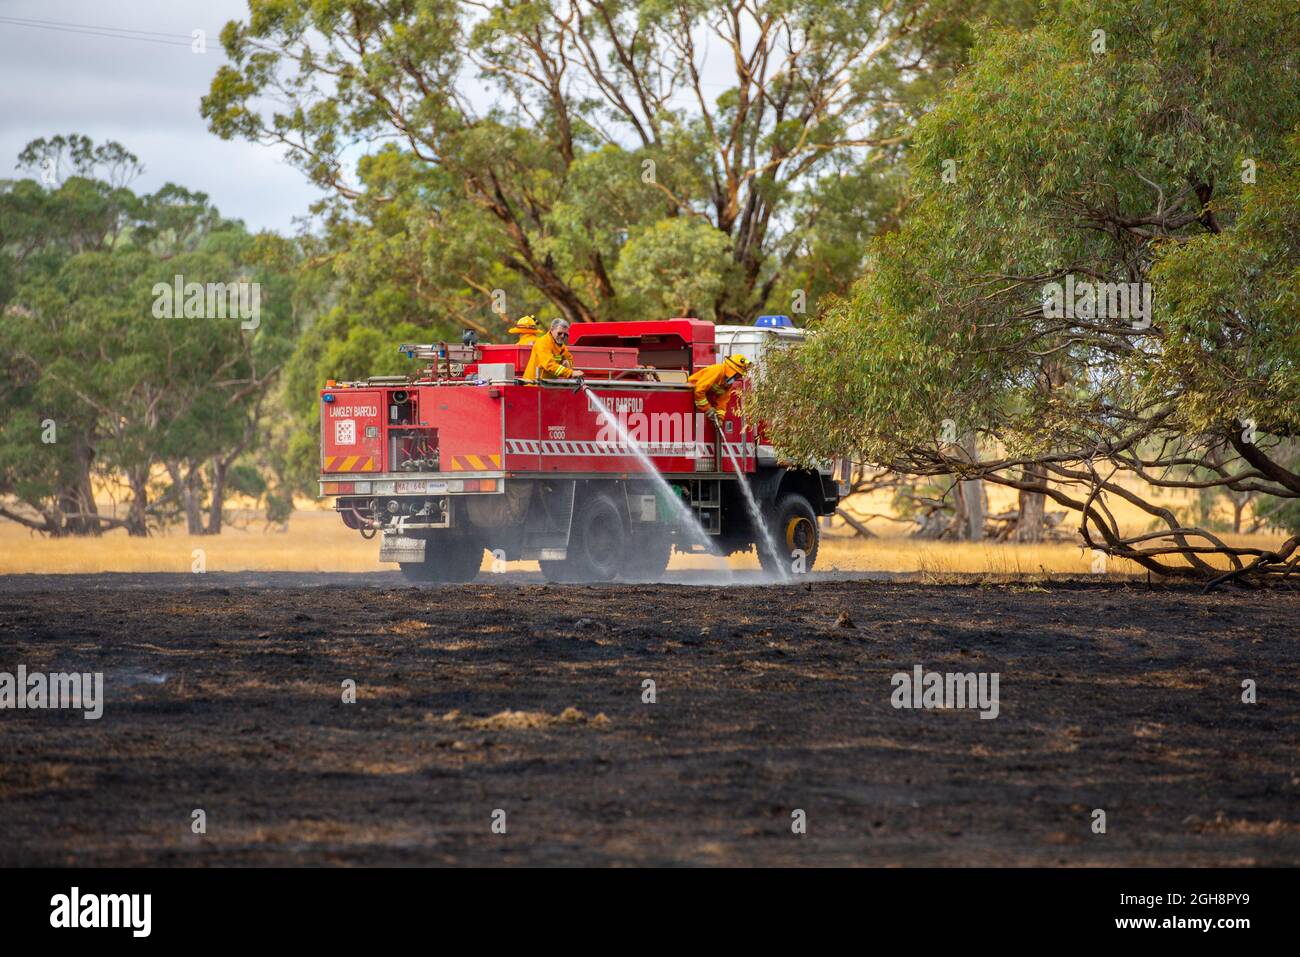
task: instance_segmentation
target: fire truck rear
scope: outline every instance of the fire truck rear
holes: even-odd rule
[[[530,346],[482,344],[402,345],[407,357],[427,364],[415,375],[329,383],[321,393],[322,445],[320,487],[347,525],[367,538],[380,535],[380,562],[397,562],[408,579],[419,582],[465,582],[477,576],[486,549],[496,561],[537,560],[548,581],[655,580],[664,572],[674,548],[685,553],[701,549],[679,524],[682,511],[664,497],[674,494],[695,516],[718,552],[729,555],[756,547],[762,534],[746,506],[731,456],[750,482],[774,546],[757,548],[764,570],[811,570],[819,547],[818,517],[833,512],[844,489],[831,468],[795,469],[778,459],[758,423],[746,419],[743,402],[732,402],[719,433],[695,408],[687,377],[696,369],[719,360],[714,325],[690,318],[647,322],[574,324],[569,347],[588,385],[618,422],[612,422],[571,382],[522,383]],[[629,442],[637,444],[666,482],[668,491],[649,474]]]

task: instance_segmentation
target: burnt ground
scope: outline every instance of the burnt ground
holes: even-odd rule
[[[790,586],[746,587],[484,585],[408,588],[392,575],[320,577],[139,575],[0,578],[0,671],[103,671],[107,703],[99,722],[68,711],[0,711],[0,865],[522,864],[1229,865],[1300,863],[1300,594],[1196,591],[1078,581],[1036,585],[943,585],[817,578]],[[935,671],[1000,673],[1000,717],[988,721],[969,710],[894,710],[890,676],[918,664]],[[1244,678],[1258,682],[1258,704],[1240,703]],[[791,810],[807,812],[807,836],[791,833]],[[1107,833],[1091,833],[1092,809],[1106,809]],[[190,833],[193,809],[206,811],[207,834]],[[357,681],[357,704],[341,703],[343,680]],[[493,810],[506,810],[507,834],[491,832]],[[657,703],[642,703],[644,680],[655,681]]]

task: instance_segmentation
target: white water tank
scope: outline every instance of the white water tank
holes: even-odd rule
[[[760,367],[764,349],[785,347],[801,343],[806,339],[807,330],[790,327],[759,327],[744,325],[715,325],[715,336],[719,360],[736,352],[744,355]]]

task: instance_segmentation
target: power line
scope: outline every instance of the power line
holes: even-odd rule
[[[155,33],[151,31],[128,31],[117,28],[93,27],[58,23],[51,21],[36,22],[23,19],[0,16],[0,24],[40,29],[51,31],[93,36],[105,38],[133,40],[187,48],[191,46],[192,38],[179,34],[157,33],[153,36],[135,35],[131,34]],[[155,37],[175,37],[179,38],[184,36],[184,42],[171,39],[161,39]]]
[[[54,21],[32,18],[23,18],[4,15],[0,19],[35,24],[41,24],[54,26],[75,27],[116,32],[144,34],[162,37],[189,39],[187,34],[139,30],[128,28],[108,27],[58,21]]]

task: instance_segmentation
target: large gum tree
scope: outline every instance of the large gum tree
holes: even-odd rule
[[[910,205],[900,231],[874,243],[863,278],[824,312],[809,346],[774,359],[759,391],[759,406],[790,453],[809,457],[847,452],[908,475],[982,479],[1047,498],[1078,516],[1084,544],[1155,572],[1206,578],[1295,571],[1297,538],[1275,550],[1234,544],[1179,517],[1161,491],[1217,489],[1292,500],[1300,496],[1297,438],[1300,428],[1300,52],[1300,7],[1292,0],[1070,0],[1032,29],[995,31],[983,40],[966,70],[918,125],[911,158]],[[1055,285],[1121,283],[1151,294],[1150,315],[1045,302]],[[1145,530],[1123,529],[1108,506],[1124,499],[1150,516]]]
[[[1038,6],[1030,0],[642,0],[538,0],[531,2],[432,0],[250,0],[248,19],[228,24],[221,37],[230,62],[215,75],[201,110],[215,133],[279,146],[334,200],[325,202],[336,266],[349,282],[383,286],[375,272],[400,279],[372,298],[398,322],[434,315],[488,331],[501,330],[490,309],[504,292],[510,315],[544,308],[577,321],[663,314],[683,308],[720,321],[747,321],[760,312],[813,301],[860,268],[863,238],[895,222],[898,203],[896,160],[913,119],[970,47],[973,17],[1027,22]]]

